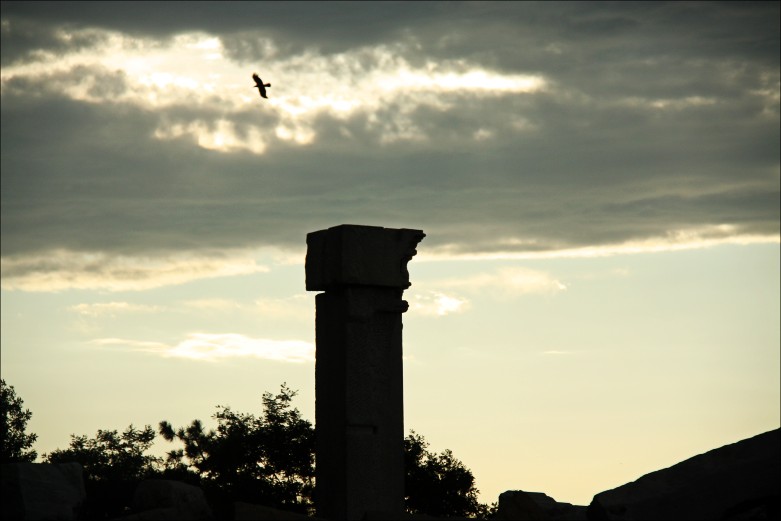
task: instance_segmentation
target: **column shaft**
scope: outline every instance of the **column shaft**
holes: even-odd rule
[[[402,310],[406,307],[401,299],[401,291],[393,288],[356,287],[319,294],[316,298],[316,426],[317,432],[316,467],[318,515],[334,519],[360,519],[368,512],[400,515],[403,511],[404,478],[403,445],[403,413]]]

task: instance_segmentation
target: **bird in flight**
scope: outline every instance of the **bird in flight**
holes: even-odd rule
[[[253,73],[252,77],[256,84],[255,86],[259,89],[260,96],[267,99],[266,91],[266,87],[270,87],[272,85],[269,83],[263,83],[261,79],[257,73]]]

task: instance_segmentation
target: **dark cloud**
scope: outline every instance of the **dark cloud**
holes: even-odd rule
[[[296,52],[308,47],[326,53],[340,52],[350,48],[395,41],[406,35],[424,44],[424,53],[440,59],[455,56],[496,55],[499,62],[516,58],[515,65],[527,65],[545,55],[547,44],[559,44],[581,53],[602,50],[604,59],[615,54],[631,55],[654,49],[653,54],[683,54],[719,56],[730,58],[750,56],[768,63],[777,63],[779,54],[777,21],[779,13],[778,2],[702,3],[661,2],[593,3],[528,2],[509,4],[502,2],[382,2],[371,5],[353,2],[191,2],[185,6],[180,2],[156,2],[155,9],[145,9],[135,2],[113,2],[109,5],[97,2],[22,2],[3,2],[3,19],[11,21],[14,38],[4,38],[3,43],[49,46],[53,44],[45,28],[98,28],[164,38],[181,32],[200,31],[223,36],[230,41],[233,35],[244,33],[273,38],[280,48]],[[252,58],[258,48],[235,41],[234,56]]]
[[[97,33],[83,33],[71,36],[59,30],[62,26],[13,16],[7,16],[6,3],[3,2],[3,23],[0,35],[0,62],[4,66],[23,61],[36,53],[49,52],[60,56],[66,53],[93,46],[105,40],[105,35]]]
[[[273,40],[284,53],[296,53],[309,49],[330,53],[343,51],[354,46],[369,45],[393,39],[408,26],[421,24],[432,18],[449,15],[462,9],[459,5],[436,2],[382,2],[367,6],[356,2],[192,2],[184,5],[180,2],[157,2],[153,10],[133,2],[113,2],[110,6],[92,2],[3,2],[3,18],[10,21],[14,37],[7,40],[15,43],[3,52],[9,52],[7,59],[12,60],[22,53],[23,48],[58,48],[64,44],[53,34],[56,28],[98,28],[160,38],[167,38],[178,33],[200,31],[224,36],[228,50],[234,58],[257,59],[258,48],[235,37],[251,32]],[[2,47],[6,47],[5,31]]]
[[[341,122],[322,120],[319,127],[334,127],[318,133],[320,140],[314,146],[278,148],[261,157],[250,154],[231,155],[199,149],[186,139],[163,143],[151,137],[157,115],[118,108],[112,112],[61,100],[45,108],[35,106],[3,117],[20,139],[12,154],[3,153],[3,252],[9,254],[57,247],[81,250],[107,250],[125,253],[244,247],[266,243],[299,248],[306,232],[345,221],[401,226],[420,226],[430,231],[431,246],[454,243],[464,250],[509,249],[500,239],[522,236],[537,241],[530,249],[584,246],[659,236],[671,230],[725,223],[737,224],[744,233],[778,233],[778,195],[767,178],[764,191],[751,186],[773,168],[771,158],[737,158],[731,166],[730,142],[717,141],[702,150],[664,152],[671,143],[648,142],[663,129],[651,129],[622,141],[600,141],[595,135],[568,135],[555,146],[542,136],[490,146],[449,138],[454,148],[370,144],[372,152],[349,151],[354,145],[334,130]],[[30,114],[47,113],[52,121],[42,131]],[[735,188],[732,172],[739,167],[749,186]],[[430,122],[434,127],[463,124]],[[738,151],[750,144],[734,143]]]
[[[2,111],[2,255],[18,255],[56,248],[136,254],[272,245],[301,248],[306,232],[344,222],[424,228],[431,246],[451,245],[460,251],[539,250],[608,244],[658,237],[686,229],[723,230],[725,234],[779,234],[778,4],[601,4],[459,3],[359,4],[167,3],[139,11],[137,4],[3,4],[3,61],[22,63],[41,49],[61,54],[92,45],[103,36],[65,40],[55,31],[60,27],[97,27],[164,37],[192,29],[219,35],[231,60],[256,63],[271,54],[303,57],[382,44],[392,45],[410,65],[481,67],[510,74],[541,74],[550,86],[538,93],[442,91],[429,101],[413,92],[341,117],[324,109],[311,123],[313,142],[302,146],[276,137],[273,129],[284,121],[268,109],[260,126],[257,113],[221,107],[217,101],[171,105],[155,111],[124,102],[106,103],[72,100],[62,90],[82,85],[88,97],[118,100],[129,88],[123,72],[76,65],[68,73],[4,79]],[[205,151],[188,134],[158,140],[156,130],[199,121],[212,127],[219,120],[231,121],[240,137],[262,127],[267,145],[265,153]],[[380,67],[372,53],[359,51],[338,76],[353,79]]]

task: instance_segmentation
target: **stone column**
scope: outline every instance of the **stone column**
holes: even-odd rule
[[[307,234],[306,287],[307,291],[325,291],[316,296],[316,480],[315,502],[318,516],[330,519],[399,518],[404,510],[402,315],[408,307],[401,294],[410,286],[407,263],[416,253],[415,246],[426,235],[419,230],[350,225],[342,225]]]

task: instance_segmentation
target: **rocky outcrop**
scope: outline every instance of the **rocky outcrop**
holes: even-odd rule
[[[81,465],[77,463],[49,464],[40,463],[8,463],[2,465],[0,476],[0,494],[2,498],[2,518],[18,520],[57,519],[66,520],[76,519],[86,495],[83,479],[83,470]]]
[[[547,519],[541,508],[532,499],[527,493],[521,490],[513,490],[501,493],[498,500],[497,512],[495,518],[497,520],[543,520]]]
[[[779,491],[781,484],[781,431],[777,429],[693,457],[671,467],[647,474],[635,481],[596,495],[587,509],[588,519],[601,520],[645,520],[762,519],[777,519],[779,506]]]
[[[497,512],[494,519],[501,520],[538,520],[561,521],[578,521],[586,519],[586,507],[573,505],[569,503],[562,503],[543,493],[535,492],[526,492],[519,489],[502,493],[499,497]]]

